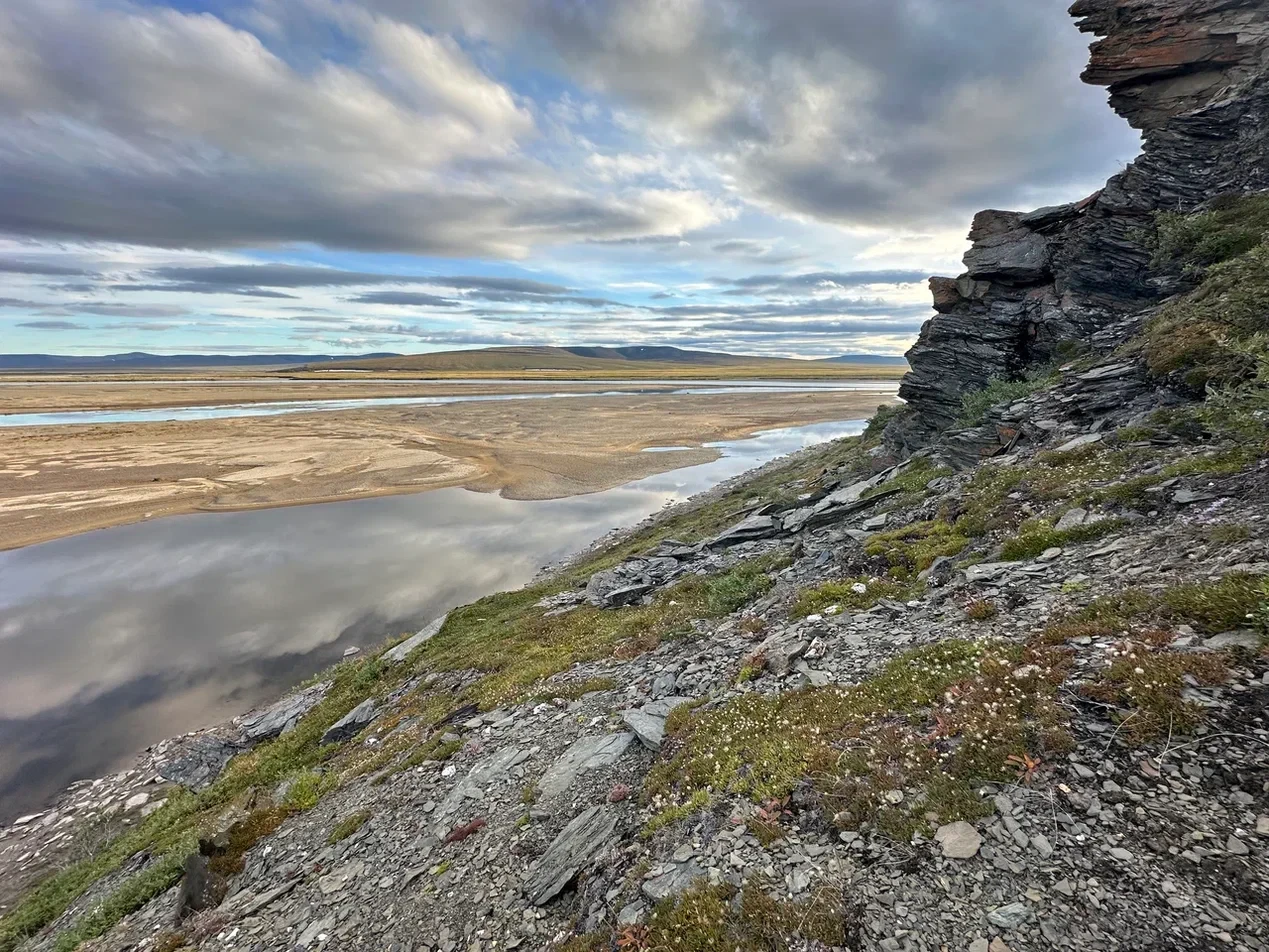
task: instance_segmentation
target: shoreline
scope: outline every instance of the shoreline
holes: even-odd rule
[[[381,408],[179,422],[14,428],[14,438],[0,450],[0,551],[12,551],[96,531],[177,515],[286,508],[408,494],[458,487],[524,501],[556,499],[604,491],[637,479],[715,460],[720,453],[705,444],[749,437],[764,430],[867,417],[894,398],[850,391],[720,396],[647,394],[635,397],[606,398],[600,408],[591,397]],[[652,453],[643,450],[671,444],[690,448]]]
[[[30,884],[61,863],[67,849],[74,849],[71,838],[57,832],[66,826],[101,823],[104,830],[115,824],[116,832],[139,822],[161,806],[172,792],[186,786],[159,773],[178,759],[198,761],[208,752],[240,735],[243,722],[254,715],[279,708],[319,684],[338,666],[338,662],[280,691],[270,700],[186,732],[151,743],[117,760],[117,769],[73,781],[22,816],[0,821],[0,909],[2,916]],[[631,525],[613,529],[543,568],[521,587],[537,585],[680,514],[699,508],[778,468],[823,451],[824,444],[815,444],[784,454],[727,479],[660,510]],[[411,638],[409,633],[382,638],[360,649],[357,658],[376,656]],[[24,857],[16,857],[5,842],[21,837]],[[39,838],[46,829],[51,832],[41,845],[24,840],[32,834]],[[444,622],[446,612],[428,623],[423,630]],[[644,454],[650,458],[679,456],[674,452]],[[32,856],[31,866],[19,868],[27,855]],[[683,467],[659,467],[658,473]],[[702,446],[717,458],[720,452]],[[403,494],[387,491],[380,495]]]

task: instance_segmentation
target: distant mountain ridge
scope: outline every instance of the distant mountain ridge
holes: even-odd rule
[[[497,347],[370,359],[350,359],[329,365],[330,369],[435,372],[593,371],[616,370],[622,365],[636,364],[650,370],[656,367],[682,369],[685,365],[706,368],[748,368],[807,372],[826,363],[843,364],[887,365],[896,360],[898,366],[907,366],[902,358],[889,358],[869,355],[859,358],[849,356],[820,360],[742,355],[686,349],[664,345],[630,345],[614,347],[594,346],[545,346]]]
[[[185,367],[283,366],[349,360],[345,355],[255,354],[245,355],[211,354],[157,355],[144,352],[129,352],[119,354],[88,356],[37,354],[0,354],[0,369],[14,370],[99,369],[135,369]],[[364,355],[365,359],[371,359],[398,356],[387,352]]]
[[[91,356],[40,354],[0,354],[0,370],[136,370],[174,368],[257,367],[359,370],[410,370],[444,372],[616,369],[620,364],[712,367],[758,367],[808,370],[822,364],[906,367],[905,358],[879,355],[848,355],[818,359],[765,357],[686,349],[664,345],[630,345],[626,346],[494,347],[410,355],[388,352],[352,356],[288,354],[189,354],[169,355],[134,352]]]

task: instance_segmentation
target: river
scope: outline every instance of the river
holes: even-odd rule
[[[793,450],[862,431],[864,420],[777,429],[718,445],[723,455],[715,461],[651,476],[604,492],[546,501],[519,501],[458,489],[289,508],[173,516],[0,553],[0,823],[38,807],[71,782],[117,770],[150,743],[241,714],[336,661],[348,646],[371,647],[386,637],[415,630],[449,608],[526,583],[544,565],[579,550],[614,528],[629,526],[664,507]]]

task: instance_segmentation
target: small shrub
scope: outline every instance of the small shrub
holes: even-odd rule
[[[996,405],[1020,400],[1054,383],[1059,378],[1054,368],[1045,368],[1032,371],[1019,379],[1012,380],[993,378],[981,389],[967,393],[962,398],[962,408],[955,425],[961,427],[978,426],[985,422],[988,411]]]
[[[1174,617],[1187,621],[1203,632],[1216,633],[1249,625],[1255,622],[1257,613],[1264,601],[1269,598],[1269,577],[1236,572],[1213,583],[1204,582],[1182,585],[1167,590],[1163,596],[1163,603]]]
[[[985,621],[994,617],[999,613],[996,605],[988,599],[975,599],[965,605],[964,610],[967,617],[975,621]]]
[[[372,814],[369,810],[362,810],[349,815],[339,822],[332,830],[327,839],[328,845],[334,845],[353,835],[368,821]]]

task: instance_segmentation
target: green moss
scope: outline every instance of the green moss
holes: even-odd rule
[[[1228,679],[1228,667],[1219,655],[1207,653],[1190,653],[1159,649],[1158,645],[1170,642],[1171,635],[1163,631],[1155,640],[1127,640],[1115,649],[1114,659],[1100,680],[1085,687],[1085,693],[1096,698],[1125,707],[1128,712],[1120,718],[1120,730],[1130,739],[1140,741],[1190,732],[1205,720],[1206,711],[1200,704],[1184,700],[1183,692],[1188,678],[1202,685],[1220,685]]]
[[[970,538],[961,534],[958,528],[944,521],[935,520],[915,523],[898,529],[873,535],[865,544],[865,552],[870,555],[885,558],[897,576],[907,577],[925,570],[939,557],[957,555],[970,544]]]
[[[372,814],[369,810],[362,810],[349,815],[340,821],[331,831],[327,840],[328,845],[334,845],[353,835],[368,821]]]
[[[1214,633],[1255,625],[1260,608],[1269,598],[1269,577],[1243,573],[1233,573],[1215,582],[1199,582],[1174,587],[1163,593],[1162,602],[1174,618],[1188,622],[1200,631]]]
[[[613,690],[620,686],[613,679],[605,677],[595,677],[580,681],[556,683],[549,686],[533,695],[536,699],[550,701],[558,698],[570,701],[576,700],[591,693]]]
[[[1201,273],[1204,268],[1235,258],[1253,249],[1269,236],[1269,193],[1250,195],[1230,195],[1217,200],[1208,211],[1189,214],[1166,212],[1156,216],[1156,236],[1154,242],[1155,266],[1179,264],[1190,274]]]
[[[1015,561],[1034,558],[1050,548],[1091,541],[1102,537],[1120,529],[1127,524],[1125,520],[1109,518],[1058,532],[1049,522],[1037,520],[1023,526],[1018,535],[1004,542],[1000,557],[1003,561]]]
[[[871,607],[883,598],[904,600],[912,596],[914,588],[911,584],[890,580],[860,576],[804,589],[798,593],[790,610],[791,617],[803,617],[821,612],[836,605],[843,609],[863,610]],[[863,591],[855,590],[862,585]]]
[[[1256,371],[1255,361],[1234,344],[1269,331],[1269,310],[1263,305],[1269,294],[1269,228],[1265,227],[1269,196],[1260,195],[1231,198],[1225,207],[1190,216],[1166,215],[1159,218],[1158,260],[1163,263],[1178,263],[1201,284],[1192,292],[1167,304],[1146,329],[1142,346],[1148,367],[1154,375],[1172,375],[1198,392],[1211,385],[1227,385],[1252,378]]]
[[[637,926],[626,929],[617,947],[657,952],[717,952],[723,950],[742,952],[773,952],[798,947],[854,947],[860,929],[859,910],[847,903],[841,890],[826,886],[815,889],[807,899],[795,902],[772,898],[760,882],[750,882],[739,893],[731,886],[714,886],[702,881],[675,898],[665,900],[654,908],[646,927]]]

